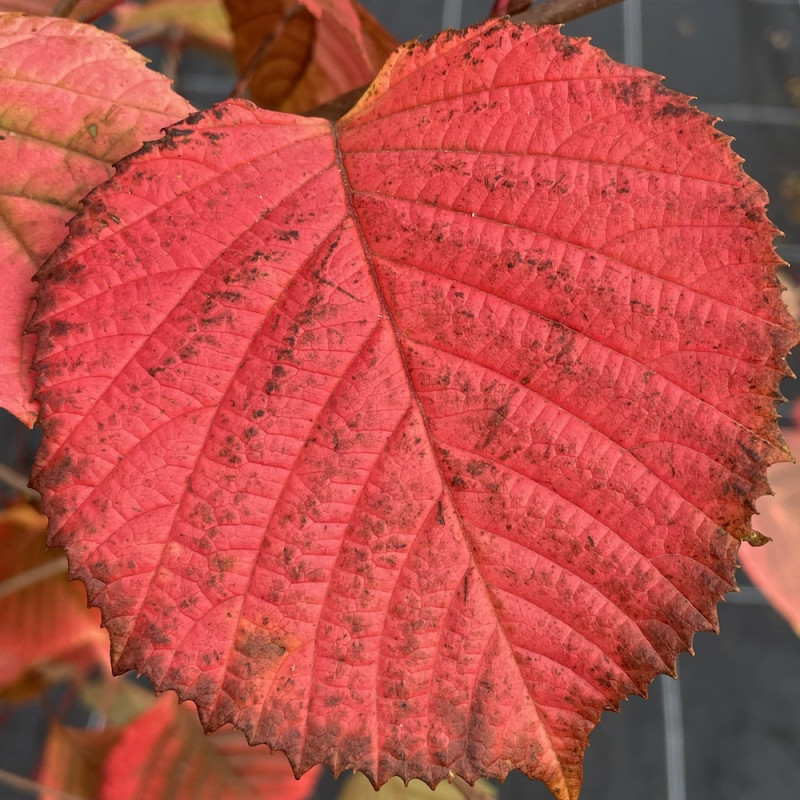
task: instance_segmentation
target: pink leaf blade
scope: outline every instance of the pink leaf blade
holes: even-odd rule
[[[0,19],[0,91],[0,155],[6,165],[0,187],[0,252],[3,257],[6,297],[0,317],[0,349],[3,366],[0,376],[0,398],[4,406],[29,427],[35,423],[38,407],[32,399],[33,379],[29,372],[34,346],[31,336],[22,336],[30,313],[33,274],[66,236],[66,222],[75,213],[83,196],[113,173],[112,163],[139,148],[144,140],[158,136],[162,127],[186,115],[192,108],[186,101],[171,92],[165,79],[147,69],[143,60],[115,37],[68,20],[26,17],[18,14],[1,14]]]
[[[800,580],[798,576],[797,562],[800,551],[800,526],[797,513],[798,499],[798,464],[780,464],[771,473],[771,482],[775,497],[762,497],[758,504],[758,516],[756,523],[760,531],[772,540],[762,547],[741,549],[739,555],[742,565],[755,586],[761,590],[772,605],[785,619],[796,633],[800,636]],[[790,428],[785,433],[787,442],[796,454],[800,445],[800,438],[796,428]]]
[[[67,242],[40,272],[38,384],[46,435],[35,478],[53,520],[53,540],[64,545],[112,634],[115,668],[144,670],[158,686],[195,700],[208,728],[233,721],[252,740],[285,751],[298,774],[318,763],[363,770],[377,786],[394,774],[435,783],[455,772],[469,781],[518,768],[545,781],[559,798],[577,798],[587,737],[603,712],[673,667],[697,631],[717,629],[716,603],[732,587],[738,540],[751,538],[752,503],[766,490],[765,465],[788,457],[774,423],[774,399],[797,328],[781,304],[762,190],[746,177],[714,123],[646,73],[614,64],[584,41],[499,22],[400,49],[353,112],[337,124],[270,113],[236,101],[194,116],[124,163],[114,181],[91,195]]]

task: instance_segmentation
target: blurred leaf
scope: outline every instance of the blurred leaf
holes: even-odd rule
[[[168,35],[185,37],[190,45],[207,47],[227,53],[233,49],[233,36],[229,24],[229,19],[221,0],[151,0],[142,5],[129,2],[124,3],[115,10],[114,32],[126,39],[135,39],[146,36],[158,37]]]
[[[81,689],[81,699],[85,705],[101,715],[107,723],[114,726],[124,726],[153,706],[157,699],[153,692],[138,685],[134,681],[121,677],[112,679],[100,678],[87,681]]]
[[[103,763],[121,735],[119,729],[93,730],[84,730],[62,725],[56,722],[51,725],[46,739],[38,776],[38,781],[44,786],[94,800],[99,797]],[[49,800],[50,795],[43,792],[43,800]]]
[[[414,779],[406,787],[399,777],[393,778],[376,792],[367,778],[360,772],[348,778],[338,796],[338,800],[466,800],[496,800],[498,793],[497,788],[487,780],[479,780],[473,788],[462,781],[464,791],[454,783],[440,782],[434,791],[420,780]]]
[[[350,0],[268,0],[255,4],[246,0],[225,0],[235,37],[235,51],[240,72],[253,100],[264,107],[290,112],[305,111],[371,81],[397,43],[364,8]]]
[[[82,794],[89,800],[304,800],[312,794],[320,773],[320,768],[312,770],[297,781],[283,753],[273,754],[266,746],[250,746],[241,732],[230,729],[204,734],[193,704],[179,706],[174,694],[162,697],[147,710],[123,726],[114,726],[102,731],[83,731],[57,725],[51,727],[46,744],[39,780],[48,787]],[[137,698],[141,690],[120,678],[111,689],[123,698]]]
[[[800,463],[783,463],[772,466],[768,474],[775,497],[767,496],[760,498],[757,504],[758,517],[754,519],[754,525],[764,534],[774,540],[764,546],[755,548],[744,546],[740,549],[740,560],[752,582],[760,589],[770,602],[786,619],[798,635],[800,635]],[[783,433],[790,448],[795,455],[800,454],[800,430],[791,429]]]
[[[109,642],[107,633],[100,627],[100,612],[87,608],[86,591],[80,582],[67,580],[67,565],[61,550],[48,550],[46,546],[47,519],[29,504],[20,503],[0,513],[0,603],[0,687],[3,699],[21,701],[37,693],[47,684],[63,680],[100,663],[108,664]]]
[[[23,12],[27,14],[41,16],[51,16],[58,5],[58,0],[0,0],[0,12]],[[81,0],[69,15],[70,18],[83,20],[92,17],[115,4],[110,0]]]
[[[297,782],[284,754],[274,754],[265,746],[250,747],[241,732],[228,729],[205,735],[193,705],[178,706],[175,696],[171,694],[161,698],[152,708],[125,727],[104,765],[104,778],[99,800],[260,800],[264,798],[280,798],[284,800],[301,800],[312,793],[320,772],[316,768]]]

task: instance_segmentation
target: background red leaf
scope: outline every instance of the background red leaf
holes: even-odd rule
[[[292,112],[304,111],[369,82],[398,43],[365,9],[351,0],[306,0],[296,4],[293,0],[270,0],[255,4],[246,0],[225,0],[235,37],[235,49],[240,73],[247,74],[250,96],[261,106]]]
[[[400,50],[354,110],[338,124],[271,113],[234,101],[193,117],[123,164],[114,181],[91,195],[66,244],[40,273],[38,384],[46,438],[35,472],[58,542],[104,612],[116,670],[142,669],[158,686],[195,700],[209,728],[232,721],[255,740],[286,751],[298,771],[324,761],[337,772],[354,765],[373,779],[503,776],[515,766],[544,780],[559,798],[577,797],[585,741],[602,712],[673,666],[697,630],[717,629],[716,602],[732,585],[738,540],[758,540],[749,525],[753,501],[766,490],[765,465],[788,457],[774,421],[776,389],[798,330],[781,302],[763,190],[747,178],[713,122],[644,71],[615,64],[585,41],[497,21]]]
[[[287,800],[302,800],[312,794],[319,775],[319,768],[309,772],[298,782],[283,754],[272,754],[267,747],[251,747],[239,731],[227,730],[205,735],[191,708],[179,707],[172,696],[167,696],[125,728],[105,764],[100,800],[160,800],[260,800],[264,798],[279,798]]]
[[[775,497],[763,497],[758,504],[758,526],[763,533],[773,539],[767,546],[758,548],[742,548],[740,555],[741,562],[753,582],[800,636],[800,467],[797,463],[776,465],[770,472],[770,481]],[[794,453],[800,453],[800,433],[794,428],[785,433],[787,443]]]
[[[0,255],[4,293],[0,315],[0,404],[29,426],[33,426],[38,408],[31,398],[33,383],[29,370],[33,352],[33,339],[22,336],[33,293],[32,275],[67,234],[65,223],[74,214],[83,195],[113,174],[112,163],[138,149],[144,141],[160,136],[160,129],[190,113],[192,106],[172,92],[166,79],[146,68],[144,59],[114,36],[68,20],[0,14],[0,159],[4,165],[0,183]]]
[[[303,800],[312,794],[320,773],[317,768],[297,781],[284,755],[271,753],[267,747],[250,747],[240,731],[224,730],[207,736],[200,726],[193,708],[178,706],[174,696],[164,696],[149,709],[125,725],[98,731],[81,731],[55,724],[49,732],[39,780],[45,786],[79,793],[89,800],[284,800]]]

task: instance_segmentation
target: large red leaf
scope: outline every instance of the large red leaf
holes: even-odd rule
[[[286,751],[298,773],[319,762],[361,769],[372,779],[502,776],[515,766],[542,779],[562,798],[577,797],[585,741],[602,712],[673,666],[696,631],[717,628],[716,601],[731,588],[739,539],[752,539],[751,502],[766,489],[765,465],[788,457],[774,422],[774,399],[796,329],[781,300],[763,190],[746,177],[714,123],[645,71],[616,64],[586,42],[502,21],[401,48],[354,110],[338,124],[271,113],[235,101],[194,116],[123,164],[114,181],[92,194],[68,241],[40,273],[38,371],[45,437],[35,474],[58,542],[103,610],[117,670],[135,668],[197,703],[207,727],[233,721],[252,739]]]
[[[34,289],[31,276],[67,234],[65,223],[75,213],[82,196],[112,175],[114,162],[138,149],[145,140],[157,138],[162,128],[191,112],[192,106],[172,92],[166,79],[147,68],[145,60],[114,36],[69,20],[27,17],[16,14],[0,14],[0,163],[0,261],[4,292],[0,312],[0,404],[32,427],[38,410],[31,398],[33,382],[29,372],[34,342],[23,334]]]

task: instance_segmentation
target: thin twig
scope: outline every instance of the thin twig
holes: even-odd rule
[[[112,0],[107,3],[101,8],[88,15],[83,19],[81,21],[87,24],[93,23],[98,19],[113,10],[116,6],[121,5],[124,0]]]
[[[123,38],[127,42],[129,46],[135,49],[150,45],[159,45],[166,48],[170,35],[170,26],[165,23],[160,23],[141,27],[125,33]]]
[[[499,17],[507,15],[513,15],[525,10],[531,5],[534,0],[496,0],[490,13],[490,17]]]
[[[177,88],[180,75],[180,64],[185,46],[186,42],[182,32],[176,28],[169,28],[166,33],[166,40],[164,44],[164,50],[163,61],[161,67],[161,71],[172,83]]]
[[[19,790],[29,792],[43,800],[50,798],[54,800],[86,800],[86,798],[67,792],[57,789],[47,787],[37,782],[2,769],[0,769],[0,783]]]
[[[59,0],[51,15],[51,16],[68,18],[74,10],[78,4],[79,0]]]
[[[59,558],[55,558],[12,576],[0,582],[0,600],[8,596],[43,581],[59,575],[66,575],[68,570],[67,559],[63,555]]]
[[[282,35],[287,24],[300,10],[300,5],[296,3],[286,10],[282,18],[275,27],[258,46],[245,69],[242,73],[230,96],[232,98],[242,98],[246,93],[255,71],[277,39]]]
[[[0,481],[27,499],[33,501],[39,501],[41,498],[39,493],[27,485],[27,478],[4,464],[0,464]]]
[[[622,0],[545,0],[541,3],[532,4],[525,10],[512,15],[512,19],[517,22],[525,22],[532,25],[561,24],[620,2]]]

